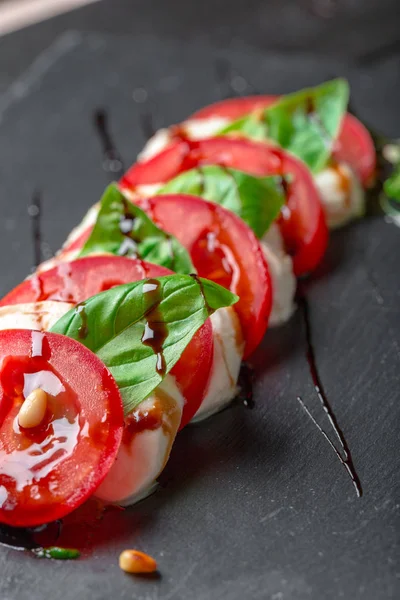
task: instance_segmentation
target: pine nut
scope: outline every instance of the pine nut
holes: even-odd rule
[[[142,552],[135,550],[125,550],[120,554],[119,561],[119,565],[122,570],[128,573],[136,574],[151,573],[155,572],[157,569],[157,563],[154,558]]]
[[[30,393],[24,401],[19,411],[18,418],[19,425],[24,428],[33,428],[38,426],[43,421],[47,407],[47,394],[43,389],[37,388]]]

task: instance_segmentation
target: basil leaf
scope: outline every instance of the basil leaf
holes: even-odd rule
[[[247,138],[257,141],[266,141],[271,139],[269,133],[266,121],[264,119],[264,110],[260,113],[256,114],[252,113],[239,119],[234,121],[223,129],[218,135],[224,135],[232,133],[238,133]]]
[[[384,190],[387,196],[393,200],[400,201],[400,162],[391,175],[384,183]]]
[[[78,256],[84,256],[98,252],[106,252],[119,255],[138,257],[149,262],[163,266],[179,273],[187,274],[196,272],[187,251],[174,236],[168,234],[156,226],[154,222],[137,206],[129,201],[121,192],[116,184],[111,184],[106,190],[100,202],[100,207],[96,222],[90,236]]]
[[[99,356],[111,372],[119,387],[123,400],[125,413],[129,413],[152,392],[176,363],[195,333],[212,313],[219,308],[234,304],[239,299],[228,290],[210,281],[187,275],[172,275],[163,277],[143,280],[115,287],[90,298],[67,313],[52,327],[51,331],[69,336],[79,341]]]
[[[338,135],[342,119],[346,111],[349,94],[348,83],[343,79],[336,79],[313,88],[309,88],[283,97],[274,104],[263,111],[258,111],[234,122],[220,132],[221,135],[237,132],[253,139],[265,141],[271,140],[276,142],[283,148],[290,151],[305,162],[313,172],[317,172],[325,166],[331,154],[334,142]]]
[[[170,181],[157,192],[158,194],[181,193],[196,195],[218,204],[230,210],[242,218],[256,234],[261,239],[272,223],[278,216],[285,199],[280,183],[280,177],[255,177],[241,171],[213,165],[209,165],[186,171]]]

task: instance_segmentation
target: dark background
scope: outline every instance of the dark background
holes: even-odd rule
[[[133,598],[144,600],[206,599],[333,600],[340,598],[378,600],[399,597],[399,395],[399,229],[378,214],[333,234],[324,264],[306,287],[318,367],[329,398],[352,451],[365,494],[359,499],[336,457],[295,399],[300,394],[325,428],[329,429],[315,396],[307,364],[304,323],[300,312],[282,329],[269,332],[252,360],[256,371],[255,408],[250,412],[240,402],[201,426],[185,430],[178,439],[158,493],[130,511],[109,514],[93,528],[84,529],[85,547],[82,561],[65,563],[35,559],[23,552],[0,547],[0,600]],[[390,136],[400,136],[400,22],[398,1],[294,2],[231,1],[194,3],[108,0],[49,20],[0,39],[0,197],[2,216],[0,235],[1,293],[6,292],[29,272],[32,262],[31,226],[27,212],[35,187],[42,191],[45,250],[56,250],[87,209],[98,198],[108,179],[101,167],[101,149],[92,123],[94,108],[107,107],[115,140],[127,165],[133,160],[149,133],[149,118],[156,128],[179,120],[201,106],[231,93],[285,92],[341,74],[349,78],[352,88],[352,108],[371,126]],[[118,553],[126,547],[137,547],[157,557],[162,578],[156,580],[137,580],[120,573],[117,563]],[[73,545],[82,543],[78,530]]]

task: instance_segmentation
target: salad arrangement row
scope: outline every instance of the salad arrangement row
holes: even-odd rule
[[[297,278],[312,273],[320,264],[328,243],[328,228],[340,226],[364,213],[364,190],[374,182],[376,157],[370,134],[356,118],[347,113],[348,84],[339,79],[283,97],[259,96],[226,100],[202,109],[180,124],[158,132],[118,183],[113,183],[68,238],[60,252],[0,300],[0,522],[26,528],[61,518],[94,495],[106,502],[130,505],[149,494],[166,463],[178,431],[191,422],[201,420],[224,408],[237,395],[240,364],[257,348],[268,326],[278,326],[293,314]]]

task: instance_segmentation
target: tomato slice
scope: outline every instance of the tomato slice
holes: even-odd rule
[[[137,259],[108,255],[98,255],[85,257],[68,262],[61,262],[56,266],[25,280],[0,300],[0,306],[49,300],[77,303],[82,302],[94,295],[115,286],[128,283],[150,277],[157,277],[171,274],[171,271],[163,267]],[[194,336],[171,372],[174,376],[186,402],[183,411],[181,428],[187,424],[197,411],[205,395],[211,372],[213,352],[213,337],[211,321],[207,320]]]
[[[235,120],[255,110],[261,109],[270,105],[276,102],[279,96],[275,95],[253,95],[255,96],[250,96],[235,98],[230,98],[214,103],[203,108],[191,115],[188,119],[208,119],[214,117],[219,117],[231,120]]]
[[[0,306],[19,303],[36,302],[48,300],[78,303],[83,301],[94,295],[116,286],[150,277],[157,277],[172,273],[163,267],[135,259],[110,255],[109,254],[84,257],[67,262],[61,262],[51,269],[36,274],[25,280],[8,293],[0,302]]]
[[[328,233],[324,215],[318,193],[310,173],[303,163],[290,154],[277,147],[244,139],[233,139],[221,137],[196,141],[176,140],[165,150],[147,161],[134,164],[121,180],[121,188],[133,189],[141,185],[165,182],[186,170],[205,164],[217,164],[241,170],[256,176],[279,175],[291,175],[291,181],[285,180],[284,190],[286,194],[286,204],[279,221],[288,251],[293,257],[293,264],[296,275],[301,275],[311,272],[319,264],[327,248]]]
[[[256,348],[265,333],[272,304],[272,292],[270,276],[260,244],[248,226],[234,214],[222,207],[198,197],[185,195],[161,195],[153,198],[138,200],[139,206],[163,229],[174,235],[188,250],[199,275],[214,281],[238,294],[241,299],[234,306],[238,314],[246,343],[244,359]]]
[[[350,165],[357,174],[364,186],[368,187],[373,184],[376,172],[376,153],[373,141],[370,134],[364,125],[355,117],[348,112],[343,119],[341,130],[333,152],[334,157],[338,162],[342,161]],[[215,117],[226,118],[230,120],[236,120],[251,112],[267,107],[276,102],[280,96],[266,95],[227,99],[208,106],[191,115],[190,119],[207,119]]]
[[[97,356],[76,340],[57,334],[26,330],[2,330],[0,337],[0,522],[15,526],[31,527],[58,519],[75,509],[94,493],[114,463],[121,440],[124,422],[122,400],[117,386],[109,371]],[[18,415],[24,399],[37,387],[47,392],[47,407],[42,421],[35,427],[26,428],[20,427]]]

